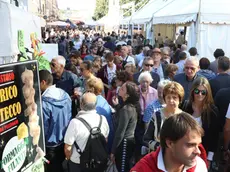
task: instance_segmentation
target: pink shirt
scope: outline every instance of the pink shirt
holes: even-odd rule
[[[157,99],[158,99],[158,95],[157,90],[150,86],[149,85],[149,89],[148,89],[146,97],[144,97],[141,91],[141,86],[139,86],[141,95],[140,96],[140,100],[139,100],[141,108],[141,113],[143,116],[144,112],[144,111],[149,104]]]

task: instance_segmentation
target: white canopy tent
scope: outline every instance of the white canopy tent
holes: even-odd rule
[[[174,0],[162,9],[157,12],[153,16],[152,22],[154,25],[161,24],[190,24],[188,47],[195,46],[198,50],[200,57],[209,57],[210,61],[214,60],[213,53],[216,48],[222,48],[228,57],[230,54],[230,50],[228,47],[228,41],[230,38],[230,9],[229,11],[230,4],[230,0]]]
[[[161,9],[166,5],[172,2],[174,0],[169,0],[165,1],[161,0],[150,0],[150,2],[149,2],[142,8],[136,12],[131,16],[130,22],[134,24],[144,24],[150,22],[150,21],[152,18],[153,14]]]
[[[61,21],[53,21],[55,22],[50,22],[46,24],[49,26],[68,26],[71,24]]]
[[[19,53],[18,46],[18,31],[23,29],[24,33],[24,39],[25,47],[29,48],[30,50],[31,45],[30,34],[32,33],[36,33],[38,37],[39,40],[41,40],[41,27],[45,25],[45,21],[31,13],[26,12],[26,11],[15,6],[4,1],[0,0],[0,19],[1,23],[0,32],[0,64],[3,63],[8,63],[14,61],[13,57]],[[3,57],[5,58],[3,62]]]

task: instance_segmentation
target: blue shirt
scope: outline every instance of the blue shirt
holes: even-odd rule
[[[148,105],[144,112],[143,121],[146,123],[150,122],[151,119],[154,112],[155,113],[157,111],[158,111],[162,108],[163,108],[162,104],[160,103],[159,99],[158,99],[154,101]]]
[[[104,118],[106,118],[110,129],[108,139],[108,144],[109,152],[111,151],[112,143],[113,143],[114,133],[114,129],[112,116],[112,112],[110,106],[104,97],[100,95],[98,95],[97,98],[96,106],[96,110],[99,115],[102,115],[106,117]]]
[[[94,56],[90,55],[86,55],[88,56],[85,56],[84,61],[88,61],[86,60],[93,61],[94,60]]]
[[[138,65],[140,61],[144,59],[144,55],[143,52],[137,55],[136,56],[136,62]]]

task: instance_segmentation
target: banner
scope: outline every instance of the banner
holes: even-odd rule
[[[44,131],[41,104],[40,85],[38,73],[38,66],[37,61],[27,61],[25,62],[15,63],[3,65],[0,66],[0,158],[1,156],[0,165],[0,172],[28,172],[26,171],[35,172],[44,172],[43,162],[42,160],[45,154]]]

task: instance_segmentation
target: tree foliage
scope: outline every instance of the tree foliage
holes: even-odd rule
[[[93,19],[96,20],[97,20],[105,16],[108,12],[108,10],[109,0],[96,0],[96,6]],[[123,5],[134,1],[136,6],[135,5],[135,10],[137,10],[145,3],[149,2],[149,0],[118,0],[120,1],[120,5]],[[124,9],[125,16],[127,16],[131,15],[131,10],[132,12],[131,8],[133,7],[128,8],[130,9]],[[127,11],[129,12],[126,12]]]
[[[96,20],[97,20],[105,16],[108,12],[109,0],[96,0],[96,7],[94,13],[93,19]]]

